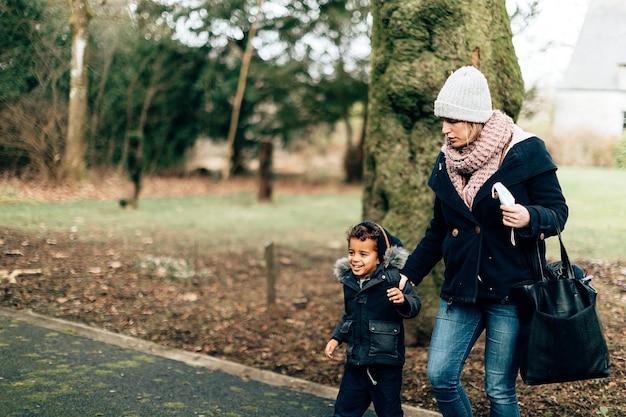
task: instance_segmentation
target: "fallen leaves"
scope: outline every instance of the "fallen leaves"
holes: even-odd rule
[[[270,315],[266,303],[266,276],[262,248],[256,253],[231,252],[227,255],[213,251],[197,254],[197,270],[193,271],[179,259],[192,258],[185,253],[148,255],[144,251],[149,240],[141,236],[118,244],[106,238],[106,245],[72,240],[67,236],[28,236],[3,230],[1,247],[6,248],[0,257],[0,304],[6,307],[32,309],[39,313],[81,322],[178,348],[224,358],[248,365],[337,387],[343,371],[344,352],[337,352],[338,360],[330,361],[323,356],[323,349],[343,309],[341,286],[330,275],[339,248],[322,247],[302,253],[281,249],[278,259],[282,268],[276,284],[276,316]],[[519,383],[519,396],[523,417],[595,415],[605,407],[610,415],[626,415],[626,267],[617,263],[579,263],[594,277],[593,284],[599,290],[598,304],[611,352],[612,377],[604,379],[531,387]],[[426,371],[428,349],[411,346],[407,350],[403,392],[404,403],[436,410]],[[463,378],[477,417],[486,415],[488,407],[484,392],[483,344],[480,340],[468,358]],[[13,282],[6,278],[15,273]]]

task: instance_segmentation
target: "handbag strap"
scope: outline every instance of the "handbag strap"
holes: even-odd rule
[[[560,246],[561,258],[562,266],[566,272],[568,279],[574,279],[575,277],[574,271],[572,266],[561,236],[561,229],[558,222],[558,218],[555,212],[550,209],[550,213],[551,212],[555,220],[556,228]],[[536,249],[538,258],[541,280],[544,281],[546,280],[543,270],[543,265],[541,255],[539,248],[539,244],[540,243],[536,242]]]
[[[536,245],[535,245],[537,257],[537,268],[539,272],[537,275],[541,277],[541,281],[546,281],[546,277],[545,279],[543,264],[541,255],[538,241],[536,241]]]
[[[561,259],[563,267],[566,270],[568,279],[574,279],[575,277],[572,265],[571,264],[567,252],[563,243],[559,226],[557,225],[557,229],[560,246],[561,255]]]

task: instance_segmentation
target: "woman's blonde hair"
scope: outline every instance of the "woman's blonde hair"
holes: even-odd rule
[[[472,142],[477,139],[480,134],[481,133],[485,123],[466,122],[467,124],[467,144],[471,143]]]

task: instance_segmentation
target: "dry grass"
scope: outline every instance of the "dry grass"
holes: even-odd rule
[[[565,166],[578,166],[611,167],[614,162],[614,155],[615,147],[618,141],[618,137],[611,137],[595,135],[589,132],[582,131],[566,136],[553,134],[546,139],[547,148],[553,156],[557,164]]]

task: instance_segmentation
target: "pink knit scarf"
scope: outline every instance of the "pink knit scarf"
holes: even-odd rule
[[[467,206],[471,209],[475,198],[478,191],[483,185],[498,169],[503,151],[512,138],[514,123],[512,119],[500,111],[496,110],[485,124],[477,139],[463,148],[455,149],[446,142],[445,150],[447,171],[454,187]]]

